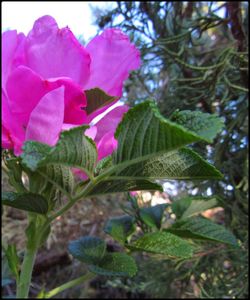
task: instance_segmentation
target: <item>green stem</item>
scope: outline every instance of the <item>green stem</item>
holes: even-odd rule
[[[54,214],[53,215],[49,217],[48,222],[50,223],[59,216],[60,216],[71,208],[80,198],[84,198],[88,193],[88,192],[92,190],[92,189],[98,181],[97,179],[98,177],[94,180],[89,182],[89,183],[83,191],[78,195],[73,198],[63,207]]]
[[[60,293],[69,288],[71,288],[82,283],[95,277],[96,275],[90,272],[80,277],[66,283],[46,293],[44,294],[46,295],[40,295],[36,298],[50,298]]]
[[[17,293],[16,298],[28,298],[29,290],[31,279],[33,268],[37,251],[37,249],[27,249],[25,254],[21,270],[20,278],[18,284],[17,289]]]

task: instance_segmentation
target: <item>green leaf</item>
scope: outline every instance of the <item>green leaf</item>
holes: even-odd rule
[[[167,255],[167,256],[181,258],[186,258],[191,257],[193,253],[193,249],[190,244],[186,241],[182,239],[177,236],[167,232],[157,231],[159,232],[150,233],[146,234],[128,246],[126,246],[132,250],[139,251],[144,251],[152,253]]]
[[[19,158],[15,158],[11,157],[11,158],[6,159],[6,165],[9,171],[8,172],[8,176],[10,185],[14,187],[17,192],[22,193],[27,192],[27,191],[22,181],[22,167],[19,160],[20,160]]]
[[[178,219],[181,218],[185,218],[190,217],[206,210],[214,207],[218,205],[218,198],[214,196],[210,197],[194,196],[196,197],[187,197],[174,201],[171,206],[173,211]]]
[[[111,96],[107,94],[102,90],[98,88],[92,88],[94,89],[86,90],[85,93],[87,98],[87,102],[88,104],[86,108],[87,114],[89,114],[112,102],[118,98],[119,97],[113,96]]]
[[[137,270],[137,267],[135,262],[133,258],[124,253],[107,253],[109,254],[105,255],[101,262],[97,265],[91,265],[89,266],[89,270],[94,273],[99,275],[110,276],[121,276],[132,277],[136,274]]]
[[[182,237],[190,238],[195,239],[202,239],[214,241],[229,244],[235,246],[238,244],[236,239],[234,235],[230,232],[223,226],[215,223],[205,218],[201,217],[193,217],[182,220],[178,221],[170,228],[167,231]]]
[[[48,211],[50,211],[54,208],[56,203],[58,203],[58,200],[60,200],[61,192],[56,188],[58,187],[52,184],[52,183],[48,181],[42,176],[38,173],[40,169],[38,169],[38,172],[30,172],[32,171],[27,172],[29,176],[29,186],[30,192],[42,195],[46,200],[47,198],[48,206]]]
[[[162,218],[165,210],[167,206],[167,204],[160,204],[153,206],[149,207],[145,207],[140,209],[139,214],[143,222],[147,225],[151,227],[160,229],[161,225]]]
[[[16,246],[14,245],[8,245],[6,250],[5,248],[4,251],[6,255],[9,267],[16,279],[18,280],[19,276],[20,264],[19,258],[17,254]]]
[[[162,191],[162,186],[156,183],[151,182],[147,180],[130,180],[129,178],[124,180],[119,179],[109,180],[104,180],[96,184],[93,189],[89,192],[88,196],[99,195],[111,193],[115,193],[128,191],[147,190],[158,190]]]
[[[21,154],[22,162],[25,166],[27,166],[30,170],[34,171],[40,166],[41,162],[45,160],[45,159],[49,154],[52,148],[46,144],[45,144],[38,142],[30,141],[26,141],[23,147],[24,152]]]
[[[60,204],[62,193],[66,195],[69,199],[73,192],[74,182],[74,178],[72,173],[69,167],[61,165],[53,164],[49,164],[39,168],[34,172],[27,170],[26,171],[29,177],[29,190],[33,193],[39,194],[46,198],[49,206],[48,210],[50,211],[54,208],[56,204]]]
[[[207,162],[200,156],[189,148],[182,148],[177,150],[171,151],[157,156],[157,155],[141,162],[136,163],[116,172],[112,177],[115,178],[121,178],[128,177],[131,179],[146,179],[150,180],[159,179],[177,179],[181,180],[210,179],[218,179],[222,178],[222,174],[213,166]]]
[[[114,156],[114,163],[117,164],[137,159],[140,161],[143,157],[148,159],[152,154],[154,155],[167,152],[197,141],[201,140],[203,139],[194,133],[187,130],[181,126],[168,120],[161,116],[155,103],[150,101],[145,102],[140,104],[129,110],[124,116],[122,122],[118,125],[115,136],[118,141],[118,148]]]
[[[34,171],[38,168],[44,166],[48,164],[59,164],[70,167],[75,167],[83,170],[89,175],[93,174],[95,164],[97,159],[97,155],[96,146],[94,142],[88,137],[84,135],[84,131],[89,127],[87,126],[80,126],[61,133],[60,138],[55,147],[50,147],[47,145],[38,142],[30,141],[26,142],[23,148],[24,152],[21,156],[23,162],[30,170]]]
[[[26,211],[33,212],[40,214],[46,214],[48,211],[48,204],[46,199],[42,196],[37,194],[31,193],[23,193],[7,192],[3,192],[2,195],[2,204]]]
[[[70,242],[68,248],[71,255],[77,259],[88,264],[96,264],[101,261],[101,260],[104,256],[106,252],[106,243],[101,239],[97,237],[89,236],[85,236],[77,240]]]
[[[110,235],[116,240],[119,242],[124,243],[126,242],[128,236],[130,236],[135,230],[135,219],[132,217],[127,215],[123,215],[125,216],[122,216],[110,219],[107,221],[104,227],[104,232]]]
[[[219,115],[205,113],[198,111],[192,111],[186,110],[182,111],[175,111],[171,117],[171,120],[193,132],[200,136],[206,141],[210,143],[212,143],[215,137],[222,129],[224,125],[223,119],[218,116]]]
[[[188,208],[191,205],[192,201],[192,197],[187,197],[177,200],[175,200],[171,205],[173,212],[176,216],[177,219],[180,219],[183,214]]]
[[[197,141],[204,140],[203,137],[196,134],[175,123],[163,118],[158,111],[156,105],[152,102],[148,101],[134,107],[125,114],[122,121],[118,126],[116,131],[115,136],[118,141],[118,147],[117,151],[113,153],[113,165],[109,169],[104,171],[105,176],[107,174],[111,175],[112,179],[124,179],[127,177],[135,179],[198,179],[221,178],[221,173],[215,168],[204,160],[197,154],[191,150],[186,148],[178,149],[186,145]]]

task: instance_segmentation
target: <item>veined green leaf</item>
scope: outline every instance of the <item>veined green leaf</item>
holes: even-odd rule
[[[197,111],[193,111],[185,110],[183,111],[177,111],[172,114],[171,119],[174,122],[181,125],[191,131],[202,137],[206,141],[210,143],[212,143],[215,137],[222,129],[224,125],[223,120],[223,119],[214,114],[202,113],[204,112]]]
[[[26,142],[23,148],[24,152],[21,156],[22,157],[22,161],[30,170],[34,171],[38,168],[44,166],[48,164],[60,164],[66,166],[79,168],[84,170],[87,173],[92,175],[97,158],[97,153],[95,143],[88,137],[84,135],[84,131],[89,127],[87,126],[80,126],[61,133],[60,138],[55,147],[50,147],[47,145],[38,142],[30,141]]]
[[[87,102],[88,104],[86,108],[87,114],[89,114],[112,102],[118,98],[115,96],[111,96],[107,94],[102,90],[98,88],[92,88],[94,89],[86,90],[85,93],[87,98]]]
[[[223,226],[215,223],[205,218],[201,217],[193,217],[178,221],[170,228],[167,231],[180,236],[183,237],[195,239],[202,239],[214,241],[229,244],[237,247],[237,241],[234,235]]]
[[[44,179],[60,188],[61,188],[68,193],[71,194],[74,184],[74,178],[71,171],[69,167],[61,165],[54,164],[50,164],[46,166],[38,169],[37,170],[37,171]]]
[[[88,196],[101,195],[103,194],[114,193],[129,191],[144,190],[158,190],[162,191],[162,186],[156,183],[146,180],[131,180],[128,178],[123,180],[121,179],[108,180],[104,180],[96,184],[93,188],[89,193]]]
[[[96,264],[101,261],[104,256],[106,252],[106,243],[101,239],[97,237],[89,236],[85,236],[77,240],[70,242],[68,248],[71,255],[77,259],[88,264]]]
[[[34,172],[28,170],[26,171],[29,177],[29,190],[33,193],[39,194],[46,198],[48,202],[50,212],[56,204],[60,203],[62,193],[70,197],[71,197],[73,191],[74,183],[74,178],[72,173],[69,167],[57,164],[50,164],[39,168]]]
[[[190,149],[186,148],[182,148],[177,150],[172,151],[156,156],[147,159],[140,162],[135,163],[121,170],[122,171],[117,170],[115,174],[111,177],[122,178],[127,177],[132,179],[146,179],[150,180],[159,179],[183,179],[187,180],[192,179],[192,180],[199,179],[217,179],[222,178],[222,174],[213,166],[207,162],[200,156],[196,153]]]
[[[121,276],[132,277],[136,274],[137,270],[137,267],[135,262],[133,258],[124,253],[109,253],[104,256],[104,257],[101,262],[97,265],[90,265],[89,268],[90,271],[99,275],[110,276]]]
[[[122,121],[118,126],[115,135],[118,141],[118,149],[113,155],[113,166],[103,172],[110,175],[112,179],[124,179],[128,177],[131,179],[146,179],[150,180],[161,179],[198,179],[221,178],[221,173],[214,167],[201,158],[198,154],[187,148],[182,148],[183,146],[197,141],[204,140],[203,137],[185,128],[162,117],[153,102],[148,101],[138,105],[126,113]]]
[[[168,232],[159,231],[152,233],[146,234],[127,247],[132,250],[139,251],[144,251],[152,253],[161,254],[166,255],[171,257],[186,258],[191,257],[193,253],[193,249],[189,243],[175,235]]]
[[[173,212],[176,214],[177,219],[182,218],[190,217],[213,207],[218,206],[218,200],[216,196],[208,197],[197,196],[193,197],[186,197],[175,201],[171,204]]]
[[[162,116],[160,114],[154,102],[148,101],[131,108],[124,116],[123,119],[117,128],[115,136],[118,141],[118,148],[114,156],[114,163],[117,164],[137,159],[140,161],[143,157],[147,158],[147,156],[155,155],[176,149],[188,144],[201,140],[203,139],[196,134],[187,130],[183,127],[166,119]]]
[[[95,174],[99,175],[101,173],[106,169],[112,166],[112,156],[110,156],[112,155],[108,156],[99,161],[98,162],[95,169]]]
[[[60,198],[61,194],[60,190],[58,190],[56,185],[54,185],[50,182],[47,180],[37,172],[33,172],[29,171],[30,172],[27,172],[29,176],[29,188],[30,192],[42,195],[48,202],[48,211],[51,211]]]
[[[2,204],[13,207],[19,209],[40,214],[46,214],[48,210],[48,204],[46,199],[42,196],[37,194],[31,193],[23,193],[7,192],[3,192],[2,195]]]
[[[126,238],[131,235],[135,230],[135,219],[132,217],[127,215],[123,215],[123,216],[112,218],[107,221],[104,227],[104,232],[110,235],[116,240],[121,243],[126,243],[124,242],[128,239]]]

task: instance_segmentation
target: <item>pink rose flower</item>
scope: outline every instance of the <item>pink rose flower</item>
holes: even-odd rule
[[[52,146],[56,144],[61,131],[84,124],[90,124],[93,119],[105,111],[121,97],[123,83],[128,77],[130,71],[138,68],[140,64],[139,52],[134,45],[130,43],[128,36],[123,33],[118,29],[107,29],[100,35],[92,39],[86,47],[82,46],[74,36],[68,27],[59,29],[55,20],[49,16],[43,16],[36,21],[31,31],[26,36],[22,33],[17,34],[16,30],[7,31],[2,34],[2,147],[6,149],[14,149],[15,155],[20,155],[22,151],[22,145],[27,140],[35,140]],[[114,132],[124,113],[128,110],[128,106],[124,105],[113,109],[94,125],[87,130],[86,134],[94,140],[97,146],[99,159],[111,154],[117,146],[117,142],[114,137]],[[110,95],[117,96],[117,100],[95,111],[88,115],[85,109],[88,105],[85,91],[96,87],[100,88]]]

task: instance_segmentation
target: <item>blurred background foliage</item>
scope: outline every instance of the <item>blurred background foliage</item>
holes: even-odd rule
[[[149,98],[155,99],[162,114],[168,118],[175,110],[197,110],[209,113],[216,113],[225,119],[225,128],[212,145],[198,144],[194,149],[208,158],[224,175],[224,179],[219,181],[191,182],[172,182],[178,192],[177,198],[184,195],[217,195],[223,200],[224,216],[222,222],[232,231],[241,242],[242,248],[236,251],[223,249],[209,255],[201,256],[190,265],[176,263],[167,261],[162,264],[153,259],[146,262],[141,258],[140,264],[141,274],[132,282],[123,282],[119,280],[109,281],[105,284],[134,290],[137,286],[139,292],[147,292],[153,297],[165,297],[238,298],[247,297],[248,291],[247,277],[248,241],[248,2],[167,2],[163,1],[145,2],[125,2],[121,1],[111,10],[92,9],[99,31],[109,27],[120,27],[140,49],[142,62],[141,68],[132,74],[126,83],[123,101],[132,106]],[[197,284],[197,289],[190,287]]]

